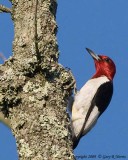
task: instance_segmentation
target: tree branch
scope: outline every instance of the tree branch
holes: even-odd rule
[[[7,127],[11,128],[10,119],[9,118],[5,118],[4,114],[1,112],[0,113],[0,122],[1,122],[7,126]]]
[[[5,63],[6,59],[5,56],[1,53],[0,52],[0,57]]]
[[[4,12],[7,13],[12,13],[12,10],[11,9],[6,7],[2,5],[0,5],[0,13]]]

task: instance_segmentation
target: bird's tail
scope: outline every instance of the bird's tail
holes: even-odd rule
[[[73,148],[74,150],[77,146],[80,140],[81,139],[76,139],[78,138],[74,135],[72,138],[73,144]]]
[[[73,128],[73,124],[70,125],[72,125],[71,129],[72,127],[72,136],[73,148],[74,150],[76,148],[79,142],[81,137],[77,136],[76,135]]]

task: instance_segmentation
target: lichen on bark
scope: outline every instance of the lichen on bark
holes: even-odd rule
[[[0,105],[1,111],[8,116],[11,121],[12,131],[16,139],[19,156],[20,160],[32,159],[37,160],[47,159],[51,160],[58,159],[73,159],[71,135],[70,130],[70,122],[66,110],[68,99],[74,86],[70,86],[73,80],[73,77],[70,71],[66,70],[63,66],[58,63],[59,54],[57,41],[56,38],[57,27],[55,19],[57,4],[56,0],[12,0],[12,20],[13,18],[15,32],[13,46],[13,56],[0,66]]]

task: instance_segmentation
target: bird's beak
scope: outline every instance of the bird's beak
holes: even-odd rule
[[[91,55],[93,59],[98,61],[102,59],[91,50],[87,48],[86,49],[90,55]]]

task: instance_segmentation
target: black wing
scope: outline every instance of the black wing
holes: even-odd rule
[[[97,106],[100,113],[100,115],[105,111],[111,100],[113,92],[113,84],[110,80],[109,82],[107,82],[101,85],[98,89],[96,94],[93,99],[92,104],[92,108],[95,106]]]
[[[73,137],[73,148],[77,148],[75,147],[77,146],[79,142],[81,137],[82,137],[83,131],[85,127],[89,117],[95,105],[96,106],[97,106],[100,113],[99,117],[104,111],[105,111],[111,100],[113,92],[113,85],[112,81],[108,81],[110,82],[107,82],[101,85],[98,89],[94,97],[93,98],[92,103],[89,109],[85,118],[85,120],[80,132],[77,137]]]

